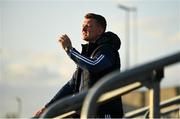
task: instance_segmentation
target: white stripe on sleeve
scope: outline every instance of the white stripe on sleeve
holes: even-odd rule
[[[79,54],[74,51],[71,52],[72,54],[73,55],[79,59],[89,64],[94,66],[95,65],[99,63],[105,56],[101,54],[96,60],[91,60]]]

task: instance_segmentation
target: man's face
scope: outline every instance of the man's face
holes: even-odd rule
[[[99,36],[103,33],[103,31],[102,27],[100,27],[97,23],[95,19],[89,18],[85,18],[83,23],[82,30],[82,34],[83,40],[90,42],[95,42]]]

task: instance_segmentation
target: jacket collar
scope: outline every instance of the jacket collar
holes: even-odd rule
[[[98,45],[95,43],[89,43],[85,44],[82,44],[82,52],[81,53],[88,56],[92,54],[92,52],[96,49]]]

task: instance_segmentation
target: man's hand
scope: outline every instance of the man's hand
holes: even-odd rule
[[[60,42],[64,50],[67,51],[72,48],[72,45],[70,40],[68,36],[65,34],[66,35],[62,35],[59,39],[59,43]]]
[[[39,118],[42,114],[42,112],[43,114],[46,109],[45,107],[39,110],[34,114],[34,118]]]

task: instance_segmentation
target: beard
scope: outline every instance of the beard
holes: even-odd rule
[[[82,39],[85,41],[89,41],[90,39],[88,34],[86,33],[82,33]]]

